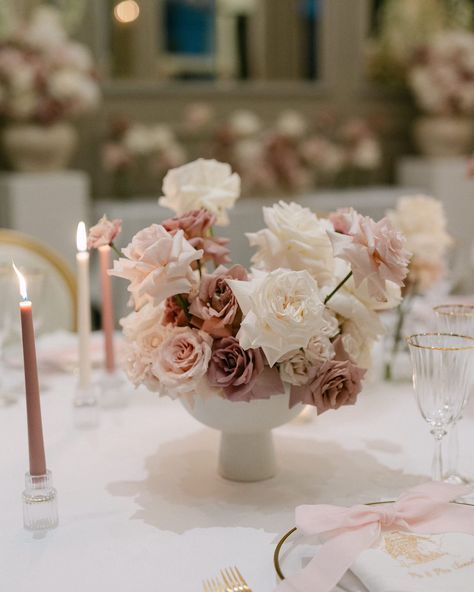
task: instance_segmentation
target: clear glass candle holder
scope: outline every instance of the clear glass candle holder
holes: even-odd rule
[[[77,385],[74,396],[73,403],[74,424],[77,428],[84,429],[92,429],[98,427],[100,420],[99,397],[99,390],[96,384],[91,383],[90,385],[85,386]]]
[[[53,486],[52,475],[49,470],[45,475],[34,476],[29,473],[25,473],[25,489],[22,494],[23,508],[23,517],[25,529],[35,531],[53,529],[58,525],[57,492]]]
[[[101,407],[107,409],[122,408],[127,406],[129,402],[131,388],[130,383],[126,378],[122,370],[117,369],[112,372],[105,371],[99,381],[98,385],[100,394],[99,399]]]

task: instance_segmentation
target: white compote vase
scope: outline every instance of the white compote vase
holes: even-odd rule
[[[253,482],[265,480],[275,476],[277,468],[272,429],[289,422],[303,410],[304,406],[300,403],[289,410],[289,394],[279,394],[266,399],[259,399],[248,402],[235,402],[216,396],[207,398],[196,396],[191,404],[187,399],[181,399],[182,404],[193,417],[201,423],[221,432],[218,465],[218,471],[221,476],[232,481]]]

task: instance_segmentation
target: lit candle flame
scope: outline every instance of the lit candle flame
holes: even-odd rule
[[[76,242],[77,250],[84,253],[87,249],[87,234],[85,224],[82,220],[77,227]]]
[[[28,300],[27,291],[26,279],[25,278],[13,262],[12,261],[12,265],[15,272],[18,278],[19,284],[19,289],[21,296],[24,301]]]

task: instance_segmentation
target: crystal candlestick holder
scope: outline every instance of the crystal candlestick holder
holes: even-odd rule
[[[58,525],[57,494],[56,490],[53,486],[51,472],[47,471],[45,475],[32,475],[28,472],[25,476],[25,489],[22,494],[23,508],[23,517],[25,529],[34,531],[52,529]]]
[[[99,409],[98,388],[94,383],[84,387],[79,384],[76,388],[73,402],[74,420],[76,427],[83,429],[91,429],[97,427],[100,420]]]
[[[128,405],[130,390],[130,384],[121,370],[115,370],[112,372],[104,372],[99,382],[100,398],[99,398],[101,407],[110,409],[117,408],[122,408]]]

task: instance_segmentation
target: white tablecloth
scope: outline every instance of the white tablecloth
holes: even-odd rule
[[[272,592],[276,581],[272,563],[273,548],[280,535],[293,525],[293,511],[297,504],[324,502],[346,504],[396,496],[401,490],[428,479],[433,440],[417,409],[410,385],[372,387],[361,395],[357,406],[327,413],[309,424],[291,423],[275,431],[280,467],[279,476],[265,482],[250,484],[227,482],[215,473],[218,433],[199,425],[179,403],[138,390],[127,409],[103,412],[99,430],[79,431],[73,427],[71,402],[75,378],[66,375],[45,376],[49,389],[43,393],[43,412],[48,464],[59,492],[60,527],[38,538],[22,529],[21,494],[27,459],[24,401],[13,407],[0,409],[0,590],[7,592],[106,592],[199,592],[202,579],[216,575],[220,567],[237,564],[256,592]],[[472,440],[474,413],[461,423],[462,470],[473,477]]]

